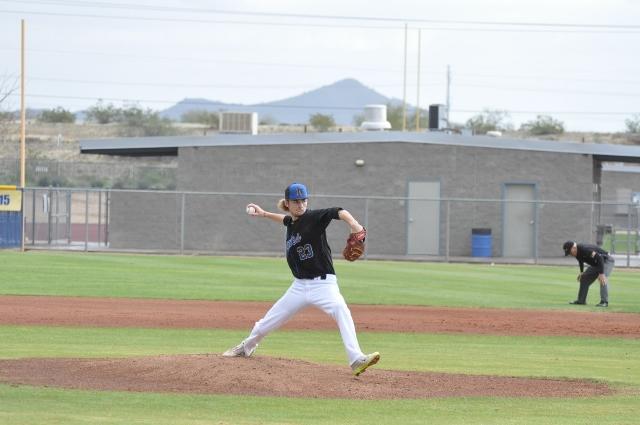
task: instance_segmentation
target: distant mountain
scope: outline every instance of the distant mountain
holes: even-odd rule
[[[250,106],[238,104],[230,104],[218,101],[214,101],[200,98],[186,98],[176,104],[160,112],[160,115],[167,118],[178,121],[181,119],[182,115],[191,110],[204,110],[212,112],[216,112],[221,110],[236,111],[253,111]]]
[[[389,98],[364,85],[355,79],[343,79],[332,84],[292,97],[276,101],[251,105],[231,104],[203,99],[185,99],[173,106],[161,112],[162,116],[175,120],[180,120],[182,115],[190,110],[197,110],[218,111],[222,110],[248,112],[257,112],[259,119],[268,117],[279,123],[299,124],[308,122],[310,114],[318,113],[332,115],[337,124],[346,125],[352,124],[354,115],[363,113],[364,105],[371,104],[379,104],[396,103],[397,100]]]

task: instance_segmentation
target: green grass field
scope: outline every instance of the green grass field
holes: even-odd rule
[[[388,369],[536,377],[563,377],[602,380],[621,391],[610,397],[560,399],[544,398],[455,398],[391,401],[360,401],[79,391],[23,386],[0,385],[0,424],[379,424],[637,424],[640,413],[640,341],[636,339],[601,338],[381,333],[358,333],[363,350],[380,350],[384,355],[379,367]],[[0,252],[0,294],[129,297],[148,298],[275,301],[289,285],[290,275],[284,259],[162,256],[34,252]],[[349,304],[397,304],[576,310],[566,302],[575,297],[577,267],[507,266],[363,261],[354,263],[335,262],[342,291]],[[221,352],[246,335],[246,331],[14,326],[0,326],[0,358],[43,357],[116,357],[163,354]],[[266,338],[258,354],[295,358],[321,363],[344,364],[344,352],[337,331],[279,331]],[[640,313],[639,273],[618,268],[611,277],[611,312]],[[589,304],[597,303],[598,293],[595,285],[590,292]],[[598,319],[597,309],[588,305],[582,311],[593,311],[593,321]]]

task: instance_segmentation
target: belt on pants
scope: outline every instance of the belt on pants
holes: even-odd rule
[[[324,274],[313,277],[305,278],[300,278],[296,277],[296,279],[307,281],[333,281],[337,280],[335,274]]]
[[[323,274],[321,275],[320,275],[310,279],[308,280],[335,280],[336,278],[335,274]]]

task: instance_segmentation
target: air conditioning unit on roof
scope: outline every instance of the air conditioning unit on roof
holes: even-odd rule
[[[245,134],[249,134],[256,135],[258,131],[258,117],[256,112],[219,112],[219,128],[220,133]]]

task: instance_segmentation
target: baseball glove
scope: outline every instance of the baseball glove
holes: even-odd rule
[[[354,261],[361,257],[364,252],[365,248],[366,229],[363,228],[361,231],[354,233],[350,233],[349,237],[347,238],[346,245],[343,251],[343,256],[346,260],[350,261]]]

